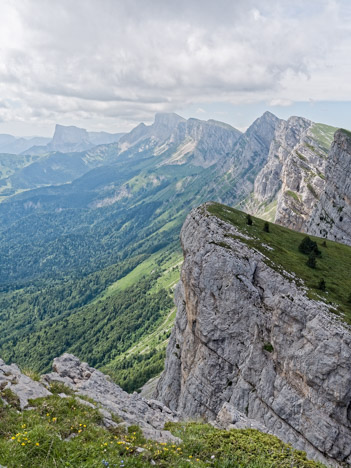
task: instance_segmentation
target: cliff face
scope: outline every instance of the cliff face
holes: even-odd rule
[[[335,128],[320,124],[316,124],[301,117],[292,117],[285,121],[280,121],[271,144],[266,164],[256,178],[253,192],[245,207],[248,211],[295,230],[306,231],[307,225],[320,197],[324,191],[326,166],[329,148]]]
[[[235,227],[211,216],[205,205],[192,211],[186,220],[181,232],[184,260],[181,276],[176,292],[177,317],[167,350],[166,367],[157,387],[156,397],[181,415],[192,417],[201,416],[214,420],[223,406],[222,414],[232,407],[299,449],[306,450],[309,455],[333,465],[339,462],[351,463],[351,334],[349,329],[332,315],[325,304],[308,299],[304,288],[298,285],[293,276],[272,267],[263,254],[243,243],[243,235]]]
[[[335,135],[329,156],[326,169],[326,179],[325,190],[321,197],[320,202],[316,205],[315,209],[307,226],[307,231],[313,234],[347,244],[351,246],[351,133],[343,130],[338,130]]]

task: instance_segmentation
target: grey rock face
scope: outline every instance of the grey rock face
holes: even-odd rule
[[[173,144],[177,147],[172,156],[164,163],[177,164],[182,164],[188,160],[195,166],[208,167],[214,164],[220,160],[227,157],[242,133],[230,126],[213,120],[205,121],[192,118],[188,120],[180,123],[170,137],[169,144]]]
[[[125,392],[105,375],[99,371],[91,367],[86,363],[81,363],[79,359],[70,354],[63,354],[61,357],[54,359],[53,366],[54,372],[43,376],[43,382],[49,383],[54,382],[61,382],[73,389],[78,394],[87,396],[91,398],[101,405],[103,409],[110,413],[117,415],[128,425],[136,424],[140,426],[145,436],[146,437],[163,442],[168,441],[179,442],[179,439],[175,437],[168,431],[164,431],[164,423],[171,421],[177,421],[177,415],[163,404],[154,400],[146,400],[137,393],[129,394]],[[112,418],[106,417],[110,420],[110,424],[113,424]]]
[[[223,428],[228,430],[233,429],[248,429],[246,428],[256,429],[262,432],[271,433],[267,428],[267,427],[253,419],[248,418],[248,417],[239,411],[232,405],[227,402],[225,402],[217,415],[214,425],[219,428]]]
[[[182,228],[181,239],[185,258],[176,294],[177,316],[168,347],[165,370],[159,381],[155,397],[184,417],[202,416],[213,421],[228,410],[223,404],[229,404],[246,417],[245,425],[253,420],[296,448],[305,450],[310,456],[336,466],[341,462],[351,463],[351,334],[349,329],[332,315],[325,304],[311,300],[307,297],[303,288],[297,286],[291,277],[279,273],[268,266],[263,255],[227,235],[243,236],[234,227],[219,220],[206,211],[206,205],[192,211]]]
[[[321,124],[317,124],[300,117],[292,117],[285,121],[280,121],[271,144],[267,163],[258,175],[255,181],[254,189],[249,199],[242,208],[247,211],[290,228],[304,232],[308,231],[307,225],[313,211],[318,204],[319,199],[324,191],[326,167],[329,146],[332,142],[333,128]]]
[[[326,168],[326,179],[325,190],[321,197],[320,201],[313,212],[310,220],[307,226],[307,231],[313,234],[350,245],[351,245],[351,134],[342,130],[338,130],[335,134],[334,141],[332,145]]]
[[[140,124],[128,134],[121,138],[119,144],[119,148],[122,153],[125,151],[133,152],[148,150],[152,150],[154,155],[161,156],[160,164],[184,164],[188,162],[196,166],[208,167],[215,163],[220,159],[225,157],[232,149],[241,134],[239,131],[229,125],[211,120],[205,121],[194,119],[190,119],[186,120],[176,114],[156,114],[154,124],[147,126],[144,124]],[[163,158],[162,159],[162,155],[167,155]]]
[[[45,386],[38,382],[21,373],[20,369],[14,364],[10,365],[6,365],[3,360],[0,359],[0,390],[9,389],[19,397],[21,409],[23,409],[28,406],[28,399],[34,399],[51,395]]]
[[[113,143],[118,141],[124,134],[120,133],[112,134],[105,132],[89,132],[85,129],[73,126],[65,126],[56,124],[53,139],[45,139],[49,140],[47,144],[41,143],[39,139],[38,141],[33,140],[32,144],[28,145],[22,150],[24,154],[45,154],[56,151],[61,152],[81,152],[93,148],[94,146]]]
[[[259,202],[266,201],[270,201],[274,198],[281,187],[281,176],[284,165],[286,162],[295,146],[299,144],[302,136],[310,126],[311,122],[305,119],[297,117],[291,117],[286,121],[280,120],[272,140],[270,147],[267,163],[255,180],[254,194]]]

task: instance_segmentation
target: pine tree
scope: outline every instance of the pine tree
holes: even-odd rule
[[[326,284],[324,278],[322,278],[319,283],[318,285],[318,289],[324,291],[326,290]]]
[[[311,240],[309,236],[306,236],[301,242],[298,248],[300,252],[308,255],[309,254],[313,252],[316,254],[314,255],[320,255],[321,253],[319,250],[316,242]]]
[[[311,268],[316,268],[316,255],[314,251],[312,251],[309,255],[308,259],[306,263],[306,265],[310,267]]]
[[[269,227],[269,223],[267,222],[264,223],[263,231],[268,233],[270,232]]]
[[[247,214],[247,225],[252,225],[253,223],[252,219],[250,214]]]

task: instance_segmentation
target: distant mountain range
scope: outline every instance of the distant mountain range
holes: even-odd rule
[[[31,137],[25,138],[21,137],[19,138],[11,135],[5,134],[0,134],[0,153],[19,154],[23,152],[34,146],[41,146],[45,145],[50,142],[51,138],[39,137]]]
[[[7,134],[0,134],[0,153],[14,154],[41,155],[54,151],[65,152],[76,152],[88,150],[98,145],[114,143],[118,141],[125,133],[119,133],[113,134],[105,132],[89,132],[85,129],[73,126],[65,126],[56,124],[55,130],[53,138],[39,137],[29,137],[25,138],[12,136]]]
[[[141,124],[126,135],[91,134],[81,129],[57,126],[53,139],[37,151],[32,150],[20,155],[0,154],[0,276],[2,288],[0,295],[0,354],[2,358],[44,371],[60,352],[69,351],[110,373],[125,388],[133,390],[162,369],[165,345],[172,320],[171,290],[178,278],[181,258],[179,239],[180,227],[191,208],[209,200],[225,203],[299,230],[311,229],[308,224],[324,195],[339,177],[338,197],[348,190],[348,136],[346,132],[333,143],[333,163],[329,162],[328,152],[336,129],[294,116],[285,122],[267,111],[243,133],[227,124],[211,120],[185,119],[175,114],[157,114],[152,125]],[[343,224],[343,231],[325,229],[321,234],[327,237],[339,233],[338,240],[348,243],[346,231],[351,228],[347,208],[336,218],[329,208],[333,205],[329,195],[324,204],[335,225]],[[337,165],[341,163],[346,176],[341,179],[327,164]],[[136,379],[134,370],[138,367],[144,377]],[[142,362],[137,361],[135,352],[142,350]],[[344,148],[340,159],[339,147]]]

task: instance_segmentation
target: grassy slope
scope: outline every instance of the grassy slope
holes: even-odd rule
[[[102,418],[97,409],[93,409],[81,404],[70,391],[57,384],[51,389],[55,394],[50,397],[32,400],[33,410],[17,411],[18,400],[9,390],[1,393],[11,405],[5,407],[0,398],[0,464],[12,468],[60,468],[137,467],[152,466],[181,468],[192,466],[200,467],[235,468],[290,468],[294,466],[301,468],[322,468],[322,464],[308,461],[304,452],[296,451],[273,436],[261,433],[255,430],[242,430],[220,431],[209,425],[198,423],[186,423],[170,424],[166,427],[183,440],[180,445],[160,443],[145,440],[138,426],[130,426],[127,432],[124,427],[107,430],[101,423]],[[72,395],[68,398],[61,398],[56,395],[62,391]],[[143,453],[138,452],[137,448],[143,448]]]
[[[208,207],[209,212],[239,228],[242,232],[251,236],[251,240],[240,239],[240,240],[257,249],[270,259],[270,265],[279,270],[283,269],[296,274],[308,288],[308,295],[314,299],[321,299],[327,303],[334,304],[338,307],[338,311],[348,323],[351,323],[351,304],[349,300],[351,292],[351,279],[350,275],[351,257],[351,247],[331,241],[326,241],[327,248],[323,246],[324,239],[310,236],[312,240],[316,241],[322,253],[317,259],[317,266],[314,270],[306,265],[307,256],[299,252],[298,247],[302,240],[307,235],[278,225],[270,224],[270,233],[263,232],[264,220],[253,217],[253,226],[248,226],[246,220],[246,214],[237,210],[218,204],[214,204]],[[323,277],[326,283],[326,291],[324,292],[318,289],[318,284]],[[271,246],[273,250],[267,249],[264,244]]]

